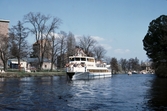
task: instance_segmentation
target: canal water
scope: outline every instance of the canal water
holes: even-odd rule
[[[104,78],[92,80],[84,80],[66,81],[66,76],[44,77],[37,77],[15,78],[7,78],[9,79],[0,78],[0,111],[8,111],[12,110],[21,111],[77,111],[155,111],[159,110],[163,111],[167,111],[167,79],[161,79],[152,74],[134,74],[129,76],[126,74],[117,74],[119,75],[114,75],[110,78]]]

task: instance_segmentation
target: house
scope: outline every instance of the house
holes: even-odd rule
[[[21,69],[26,70],[34,70],[38,69],[38,65],[39,67],[38,62],[38,58],[24,58],[20,60]],[[9,68],[16,69],[18,69],[18,59],[10,59],[9,58],[8,63]],[[50,70],[51,68],[51,61],[47,59],[44,59],[42,67],[43,70]],[[53,66],[53,70],[56,70],[56,66],[54,64]]]
[[[9,68],[16,69],[20,68],[17,66],[19,66],[18,63],[18,59],[10,59],[7,61]],[[24,69],[27,68],[27,62],[24,60],[20,59],[20,67]]]
[[[38,59],[39,58],[27,58],[27,65],[28,67],[26,68],[31,69],[32,67],[38,69],[39,68]],[[45,58],[43,61],[42,69],[45,70],[50,70],[51,68],[51,61],[50,60]],[[56,66],[54,64],[53,66],[53,70],[56,70]]]
[[[51,42],[49,40],[45,39],[41,40],[39,40],[34,43],[33,46],[33,51],[35,52],[31,53],[36,56],[40,56],[41,58],[42,54],[43,52],[44,53],[44,59],[45,58],[49,59],[50,61],[51,57],[49,53],[51,53],[51,45],[50,47]],[[47,48],[47,50],[45,50],[45,54],[43,51],[44,51],[44,48]]]
[[[44,39],[36,41],[33,45],[33,50],[32,55],[31,57],[33,58],[28,58],[27,60],[28,64],[32,67],[34,67],[38,69],[39,67],[38,58],[35,58],[38,56],[39,57],[43,56],[41,55],[44,53],[44,58],[42,67],[40,67],[44,70],[50,70],[51,68],[51,56],[50,54],[52,50],[51,49],[51,44],[52,44],[50,40]],[[55,64],[54,66],[53,64],[53,70],[57,69],[56,68]],[[47,50],[45,50],[45,53],[42,51],[44,51],[45,47]]]
[[[5,35],[9,34],[8,33],[9,28],[8,25],[9,27],[9,22],[11,21],[7,20],[4,20],[0,19],[0,34]]]

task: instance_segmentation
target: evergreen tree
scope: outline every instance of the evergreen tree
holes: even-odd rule
[[[165,66],[167,62],[167,16],[165,15],[161,15],[161,16],[151,22],[150,23],[148,31],[146,35],[143,40],[144,50],[145,50],[148,57],[155,63],[156,63],[156,66],[157,70],[155,71],[158,71],[157,74],[160,74],[158,70],[162,65],[165,69],[167,67]],[[165,74],[164,72],[163,76]],[[161,69],[162,71],[162,68]]]

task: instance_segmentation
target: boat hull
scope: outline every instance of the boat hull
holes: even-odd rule
[[[75,80],[86,80],[100,78],[105,78],[110,77],[113,75],[109,72],[105,73],[97,73],[83,72],[75,72],[72,78],[70,79]]]

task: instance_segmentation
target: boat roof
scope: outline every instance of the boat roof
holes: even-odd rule
[[[94,57],[82,56],[69,56],[69,58],[93,58],[94,60]]]

